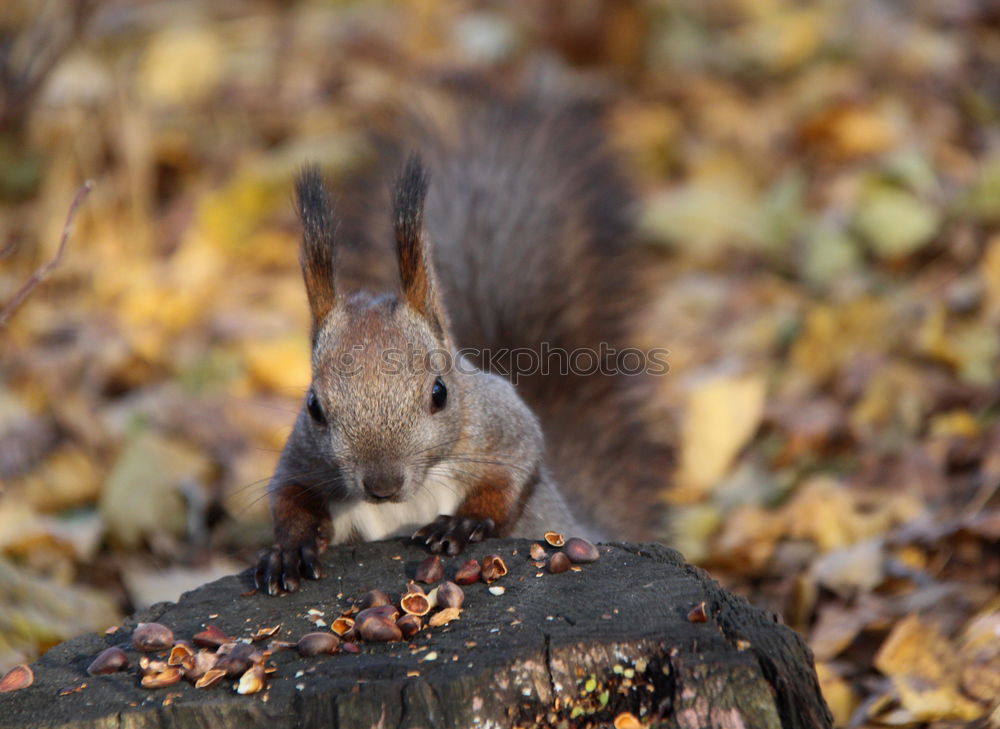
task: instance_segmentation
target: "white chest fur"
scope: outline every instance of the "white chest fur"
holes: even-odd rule
[[[404,502],[377,504],[359,501],[348,505],[342,504],[336,505],[332,514],[333,543],[341,543],[354,536],[364,541],[372,541],[395,536],[409,536],[418,529],[434,520],[438,515],[455,513],[464,496],[465,484],[431,469],[423,485],[412,498]]]

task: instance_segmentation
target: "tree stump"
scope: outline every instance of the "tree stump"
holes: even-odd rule
[[[725,591],[702,570],[685,564],[677,552],[659,545],[603,544],[599,561],[556,575],[530,561],[528,540],[489,540],[444,563],[447,579],[465,559],[496,553],[505,559],[510,572],[493,585],[506,588],[500,595],[481,582],[466,586],[462,617],[442,627],[426,628],[409,641],[359,644],[360,652],[304,658],[294,650],[275,651],[269,662],[277,666],[264,691],[251,695],[236,694],[232,679],[201,690],[184,681],[159,690],[142,689],[130,636],[136,622],[163,622],[179,638],[190,638],[211,623],[233,636],[247,638],[260,627],[282,625],[273,639],[292,641],[329,623],[366,591],[379,588],[398,598],[425,553],[402,539],[333,548],[325,557],[326,578],[316,582],[304,581],[300,592],[278,598],[249,593],[249,573],[221,579],[184,595],[178,603],[159,604],[133,617],[113,634],[83,636],[55,647],[33,665],[34,685],[0,696],[0,728],[81,727],[100,729],[356,727],[608,727],[625,711],[640,719],[642,727],[829,727],[832,719],[820,693],[811,654],[799,636],[768,614]],[[120,673],[89,677],[85,669],[101,650],[119,644],[127,649],[132,667]],[[705,621],[696,613],[704,602]]]

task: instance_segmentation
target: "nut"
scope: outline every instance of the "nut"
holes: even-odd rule
[[[507,567],[503,559],[498,554],[491,554],[484,557],[481,574],[482,578],[485,582],[490,583],[502,577],[508,573]]]
[[[401,640],[402,636],[401,628],[393,621],[375,614],[369,614],[363,618],[359,618],[357,625],[358,632],[363,639],[374,642],[385,642]]]
[[[571,537],[566,543],[563,550],[571,562],[575,564],[581,564],[590,563],[598,560],[600,555],[596,547],[588,541],[582,538],[576,537]]]
[[[431,608],[427,595],[422,592],[407,592],[400,600],[400,606],[405,613],[413,615],[422,616],[427,614]]]
[[[413,614],[407,614],[399,618],[397,624],[404,638],[409,638],[419,632],[422,627],[422,622],[421,617]]]
[[[392,600],[388,594],[381,590],[371,590],[360,597],[356,604],[359,610],[364,610],[369,608],[382,606],[391,604]]]
[[[132,639],[133,647],[140,652],[157,652],[172,647],[174,640],[174,635],[170,629],[159,623],[139,623],[133,632]]]
[[[87,668],[87,673],[91,675],[99,675],[108,674],[123,670],[128,667],[129,663],[128,657],[124,650],[116,646],[108,648],[101,652]]]
[[[530,548],[530,553],[531,559],[536,561],[540,561],[544,560],[547,554],[545,550],[541,545],[537,543],[533,543]]]
[[[332,654],[336,652],[340,644],[340,640],[336,634],[325,632],[312,632],[304,635],[300,638],[297,644],[297,648],[300,655],[307,657],[315,656],[321,654]]]
[[[454,582],[460,585],[467,585],[479,581],[481,574],[481,570],[480,563],[475,559],[470,559],[459,567],[455,575]]]
[[[6,673],[0,681],[0,693],[10,692],[22,689],[32,685],[34,678],[33,670],[27,665],[21,664],[16,666]]]
[[[442,608],[460,608],[464,602],[465,594],[461,587],[450,581],[446,581],[437,587],[437,604]]]
[[[416,569],[415,578],[418,582],[422,582],[426,584],[430,584],[439,580],[443,577],[443,568],[440,556],[434,555],[427,558],[420,563]]]
[[[228,643],[233,642],[234,638],[226,634],[214,624],[210,624],[202,631],[193,636],[193,641],[196,646],[206,648],[217,648],[222,645]]]
[[[554,531],[549,531],[544,534],[545,541],[550,545],[554,547],[562,547],[565,543],[565,539],[562,534]]]
[[[566,554],[562,552],[556,552],[551,557],[549,561],[548,568],[551,573],[556,574],[566,572],[570,567],[570,561]]]

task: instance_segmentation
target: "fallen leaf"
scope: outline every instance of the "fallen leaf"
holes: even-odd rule
[[[753,375],[740,376],[719,376],[703,380],[694,386],[688,397],[682,436],[680,469],[678,479],[678,490],[695,498],[714,486],[728,471],[736,456],[755,432],[762,416],[765,392],[764,378]]]

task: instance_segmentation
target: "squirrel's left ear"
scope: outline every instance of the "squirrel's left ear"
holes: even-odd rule
[[[423,230],[423,208],[429,184],[429,175],[418,155],[413,155],[407,161],[396,183],[394,193],[394,228],[398,261],[403,295],[407,303],[425,318],[442,338],[447,335],[447,323],[437,290],[437,283],[431,260],[430,244]]]
[[[300,253],[300,261],[309,303],[312,322],[312,335],[314,340],[325,319],[336,304],[336,250],[335,231],[336,225],[333,204],[318,168],[314,166],[308,166],[301,171],[296,184],[299,211],[303,227],[303,235]]]

